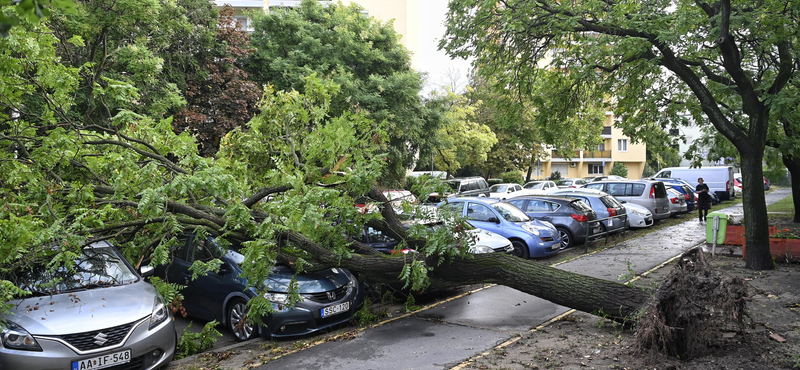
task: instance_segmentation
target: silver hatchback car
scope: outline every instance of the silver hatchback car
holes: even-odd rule
[[[171,361],[176,347],[176,333],[171,315],[163,299],[153,287],[143,279],[116,249],[107,242],[99,242],[86,247],[76,258],[74,272],[63,267],[51,272],[43,265],[20,271],[3,277],[31,294],[24,298],[10,301],[11,311],[0,318],[0,369],[72,370],[101,369],[121,370],[126,369],[149,370],[163,367]],[[145,275],[152,274],[153,268],[147,268]]]
[[[652,214],[654,220],[662,220],[670,217],[670,203],[665,185],[660,181],[636,180],[605,180],[588,183],[585,187],[606,192],[620,201],[635,203],[648,209]]]

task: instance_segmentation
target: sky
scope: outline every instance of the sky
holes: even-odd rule
[[[459,59],[451,60],[444,51],[438,51],[438,42],[443,38],[445,31],[444,21],[447,10],[447,0],[429,0],[420,2],[420,35],[424,35],[420,39],[420,71],[428,73],[427,82],[422,95],[427,95],[433,90],[449,85],[451,80],[450,76],[457,76],[458,88],[462,89],[466,86],[468,73],[470,69],[469,61]]]

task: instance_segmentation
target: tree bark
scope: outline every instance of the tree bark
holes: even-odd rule
[[[620,321],[632,321],[650,296],[641,289],[611,281],[591,277],[561,270],[501,253],[475,254],[474,258],[446,261],[429,273],[433,284],[461,285],[491,283],[507,286],[563,306]],[[366,275],[385,275],[394,270],[399,274],[404,264],[403,259],[408,257],[364,256],[354,255],[349,259],[342,259],[340,266]],[[436,265],[436,261],[426,261],[426,265]]]
[[[762,166],[763,148],[760,150],[756,149],[748,153],[742,150],[743,204],[745,229],[746,233],[745,240],[747,251],[746,267],[756,270],[773,270],[774,266],[769,248],[769,239],[768,222],[764,189],[763,184],[763,171]]]
[[[784,154],[782,158],[784,164],[787,168],[790,174],[793,199],[793,203],[795,211],[794,215],[793,222],[800,223],[800,158]]]

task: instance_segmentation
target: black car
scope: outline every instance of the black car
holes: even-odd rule
[[[271,301],[275,312],[262,320],[265,326],[253,327],[246,318],[246,303],[257,294],[254,288],[248,287],[247,280],[239,276],[242,271],[240,264],[244,262],[244,256],[238,252],[240,246],[234,245],[224,253],[213,238],[204,238],[193,235],[179,237],[179,245],[171,250],[172,263],[167,266],[159,266],[156,273],[170,282],[187,286],[182,291],[184,298],[183,305],[188,315],[208,320],[218,320],[232,331],[237,340],[248,340],[260,333],[262,337],[285,337],[309,334],[340,324],[348,322],[364,301],[364,293],[357,279],[347,269],[331,268],[317,272],[297,274],[288,267],[277,265],[264,283],[269,291],[264,296]],[[194,261],[209,261],[217,257],[223,262],[218,273],[210,272],[193,280],[190,268]],[[297,283],[296,292],[303,298],[293,306],[289,305],[289,286],[294,276]]]
[[[552,223],[560,234],[562,242],[562,249],[585,243],[587,235],[587,226],[589,222],[597,219],[597,214],[589,205],[577,198],[565,196],[522,196],[509,199],[508,202],[520,209],[530,217]],[[599,222],[590,230],[589,235],[599,231]]]

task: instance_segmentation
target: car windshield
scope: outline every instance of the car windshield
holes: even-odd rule
[[[138,276],[114,249],[101,247],[97,248],[85,248],[75,257],[75,266],[58,266],[54,270],[47,267],[47,261],[16,272],[5,278],[15,283],[18,288],[32,293],[37,296],[57,294],[132,283],[138,281]]]
[[[542,182],[532,182],[524,185],[524,188],[529,189],[542,189],[542,188],[544,185],[544,183]]]
[[[500,202],[500,203],[491,204],[502,216],[505,220],[512,222],[526,222],[531,220],[526,214],[516,207],[508,203]]]
[[[504,192],[506,191],[508,186],[506,185],[495,185],[490,188],[490,192]]]
[[[572,185],[572,181],[570,180],[562,180],[557,182],[557,185]]]

